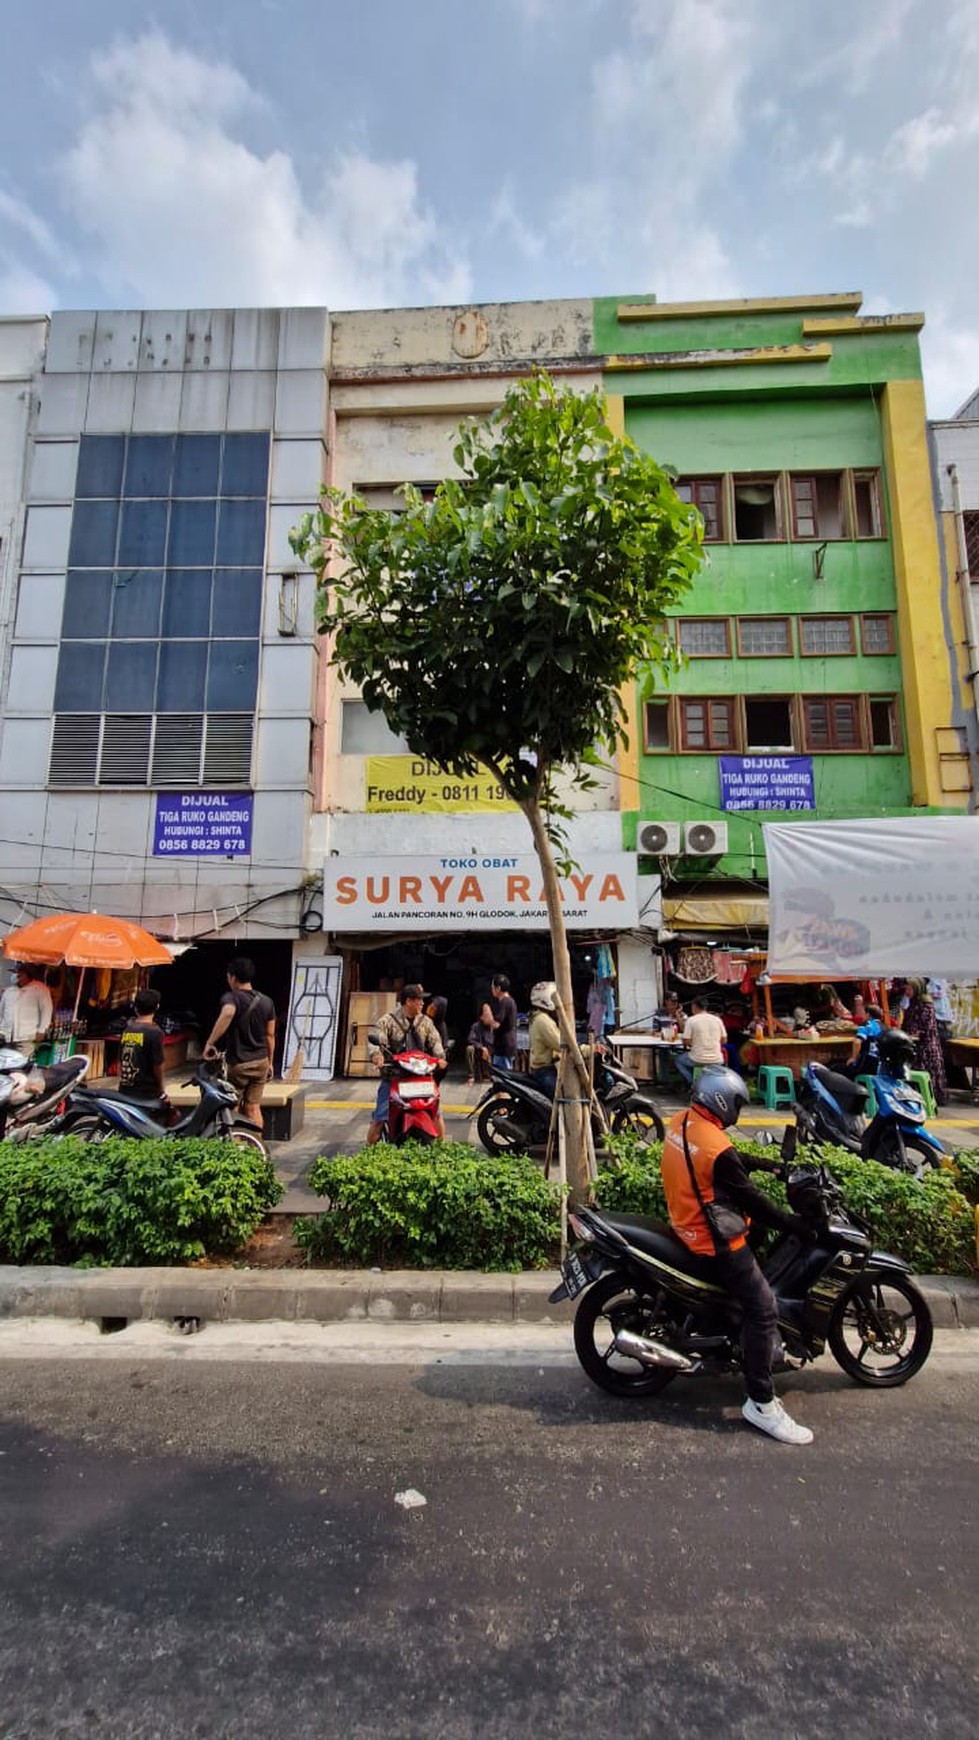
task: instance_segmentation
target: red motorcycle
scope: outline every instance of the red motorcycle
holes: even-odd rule
[[[383,1068],[390,1082],[390,1092],[386,1138],[391,1144],[399,1145],[409,1140],[430,1144],[441,1138],[440,1092],[437,1078],[444,1070],[444,1063],[430,1054],[415,1050],[393,1054]]]

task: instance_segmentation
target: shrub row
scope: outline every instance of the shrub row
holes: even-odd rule
[[[324,1215],[297,1224],[296,1235],[313,1261],[355,1266],[512,1270],[546,1267],[556,1261],[559,1235],[559,1198],[536,1165],[524,1156],[482,1156],[466,1143],[445,1142],[432,1147],[379,1145],[350,1156],[317,1160],[309,1176],[313,1188],[328,1200]],[[963,1156],[960,1172],[938,1171],[922,1182],[834,1149],[826,1154],[850,1210],[867,1223],[876,1243],[923,1273],[972,1274],[975,1270],[975,1202],[979,1175],[979,1154]],[[602,1168],[595,1193],[600,1204],[611,1211],[665,1217],[658,1144],[645,1147],[627,1135],[611,1139],[616,1162]],[[784,1187],[768,1176],[762,1186],[784,1205]],[[738,1142],[741,1149],[772,1160],[773,1148]]]
[[[92,1143],[76,1138],[0,1145],[0,1261],[17,1264],[100,1264],[124,1266],[185,1263],[206,1255],[231,1254],[243,1244],[283,1192],[270,1165],[258,1152],[224,1140],[110,1140]]]

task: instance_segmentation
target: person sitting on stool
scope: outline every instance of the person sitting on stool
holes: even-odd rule
[[[693,998],[691,1002],[691,1013],[684,1026],[682,1037],[684,1052],[674,1053],[674,1064],[689,1089],[693,1086],[695,1067],[711,1065],[723,1066],[726,1062],[724,1050],[727,1035],[723,1020],[708,1011],[703,999]]]

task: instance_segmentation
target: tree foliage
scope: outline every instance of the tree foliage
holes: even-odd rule
[[[625,725],[619,690],[639,665],[668,667],[673,658],[662,614],[678,602],[700,563],[702,526],[697,511],[679,500],[664,469],[608,428],[602,394],[578,395],[540,373],[516,385],[490,420],[463,424],[452,455],[462,476],[445,480],[428,502],[411,484],[404,487],[405,512],[396,516],[334,491],[293,532],[293,547],[320,575],[320,623],[334,633],[333,662],[416,753],[463,777],[489,766],[516,802],[538,801],[547,813],[559,813],[552,779],[559,768],[583,784],[596,747],[613,753]]]

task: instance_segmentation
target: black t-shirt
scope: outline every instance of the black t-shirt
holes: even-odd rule
[[[241,1063],[268,1059],[266,1028],[275,1018],[274,1005],[269,997],[256,991],[230,990],[222,997],[222,1007],[232,1004],[237,1013],[226,1034],[226,1055],[228,1063]]]
[[[123,1031],[120,1044],[120,1088],[128,1093],[145,1098],[157,1097],[158,1092],[156,1069],[163,1062],[164,1054],[163,1036],[159,1028],[150,1020],[135,1019]]]
[[[492,997],[493,1013],[499,1024],[494,1034],[493,1049],[495,1055],[513,1057],[517,1049],[517,1007],[513,997],[506,992]]]

